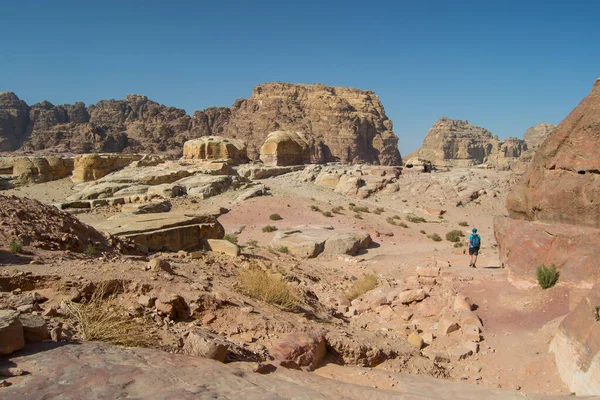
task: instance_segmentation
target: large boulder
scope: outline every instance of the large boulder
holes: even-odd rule
[[[232,164],[238,165],[248,161],[245,142],[239,140],[217,136],[208,136],[186,141],[183,148],[183,159],[188,160],[227,160]]]
[[[74,167],[72,181],[76,183],[80,183],[99,179],[116,170],[123,168],[135,161],[139,160],[144,156],[133,154],[84,154],[76,157],[74,163]]]
[[[288,363],[294,363],[290,366],[297,367],[306,367],[311,370],[315,369],[323,359],[327,352],[325,336],[317,333],[292,333],[282,340],[274,344],[270,350],[276,360],[280,362],[285,366]]]
[[[266,139],[260,150],[260,158],[266,166],[279,166],[300,165],[305,164],[310,162],[310,154],[309,147],[304,137],[300,134],[296,132],[284,131],[276,131],[269,134]]]
[[[537,151],[526,173],[508,196],[506,205],[511,217],[521,219],[544,222],[549,224],[560,223],[574,224],[600,228],[600,147],[600,78],[595,83],[591,92],[556,128],[547,138]]]
[[[575,392],[578,396],[583,395],[600,395],[600,284],[588,292],[579,303],[577,307],[563,319],[559,326],[558,332],[551,343],[550,350],[554,353],[557,368],[561,377],[571,392]]]
[[[322,253],[328,255],[338,255],[343,254],[352,255],[356,255],[360,250],[368,248],[371,244],[372,240],[369,234],[365,232],[352,230],[335,230],[329,226],[302,226],[292,229],[278,231],[275,236],[270,242],[270,246],[274,248],[287,248],[288,252],[296,257],[307,258],[313,258]]]
[[[0,355],[7,355],[23,348],[25,343],[21,321],[19,319],[19,313],[11,310],[0,310]]]

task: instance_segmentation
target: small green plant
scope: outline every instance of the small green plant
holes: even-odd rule
[[[372,274],[368,274],[355,281],[351,288],[342,295],[348,300],[351,301],[355,299],[373,289],[377,287],[378,281],[377,277]]]
[[[402,202],[407,203],[408,200],[404,199],[403,198]]]
[[[353,207],[357,205],[356,204],[352,202],[350,202],[349,205],[349,207]]]
[[[9,249],[11,253],[16,254],[20,253],[23,251],[23,247],[21,243],[16,241],[11,241],[9,245]]]
[[[374,214],[379,215],[381,214],[385,211],[384,208],[380,207],[377,207],[373,212]]]
[[[458,226],[465,227],[469,225],[467,221],[461,221],[457,224],[460,225]]]
[[[325,217],[329,217],[329,218],[333,217],[333,215],[330,211],[326,211],[322,213]]]
[[[422,223],[427,222],[425,218],[421,217],[418,216],[412,213],[410,213],[406,215],[406,220],[413,223]]]
[[[398,215],[393,215],[391,218],[395,220],[399,220],[402,218]]]
[[[83,251],[85,255],[89,257],[93,257],[97,255],[97,251],[96,247],[92,244],[88,244]]]
[[[462,231],[458,230],[453,230],[446,233],[446,239],[451,242],[460,242],[462,237],[464,237],[464,233]]]
[[[395,221],[397,220],[392,217],[388,217],[387,219],[386,217],[386,221],[390,224],[392,225],[396,225],[399,224]]]
[[[333,208],[332,209],[331,211],[336,214],[341,214],[341,210],[342,211],[345,209],[341,206],[337,206]]]
[[[404,227],[402,228],[407,228],[409,227],[405,222],[401,221],[402,222],[397,223],[397,226]]]
[[[270,220],[277,221],[282,219],[282,218],[279,214],[275,213],[269,216]]]
[[[424,230],[420,230],[421,235],[422,234],[426,234],[426,231]]]
[[[458,243],[454,243],[454,247],[457,248],[463,247],[464,243],[462,242],[456,242]]]
[[[368,213],[370,212],[368,207],[362,206],[350,206],[350,209],[353,211],[358,213],[363,212]]]
[[[284,254],[289,254],[289,248],[285,246],[280,246],[276,248],[276,252],[277,251]]]
[[[267,233],[276,231],[279,229],[275,226],[271,225],[267,225],[262,228],[262,232],[263,232]]]
[[[440,234],[435,233],[433,234],[427,236],[427,237],[436,242],[442,241],[443,239],[438,235]]]
[[[547,289],[554,286],[558,280],[559,276],[559,272],[554,265],[547,267],[544,265],[539,266],[536,271],[537,280],[540,285],[543,289]]]
[[[318,206],[312,205],[310,207],[312,211],[319,212],[321,212],[321,210]]]
[[[354,218],[358,219],[362,219],[362,218],[361,214],[357,213],[355,215],[354,213]]]
[[[234,234],[229,234],[229,233],[224,235],[223,240],[229,241],[230,243],[238,245],[238,237]]]

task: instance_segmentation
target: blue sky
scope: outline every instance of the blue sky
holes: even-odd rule
[[[600,1],[426,1],[260,1],[136,1],[55,1],[0,0],[0,91],[13,91],[30,104],[46,99],[56,104],[83,101],[87,104],[103,99],[122,98],[129,93],[144,94],[158,102],[186,109],[188,113],[214,105],[230,106],[236,98],[248,97],[256,84],[272,81],[350,86],[377,92],[400,139],[400,149],[403,156],[419,147],[430,126],[441,116],[465,120],[488,129],[501,137],[522,136],[526,128],[541,122],[559,123],[590,90],[595,79],[600,76]]]

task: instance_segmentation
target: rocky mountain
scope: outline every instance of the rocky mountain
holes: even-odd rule
[[[523,139],[511,138],[501,141],[487,129],[472,125],[468,121],[458,120],[442,117],[428,131],[421,148],[409,155],[406,159],[419,158],[430,161],[437,166],[465,167],[487,163],[500,168],[506,168],[523,153],[527,150],[527,145]]]
[[[0,151],[24,150],[80,153],[97,152],[170,152],[180,154],[186,140],[202,136],[217,135],[244,140],[248,146],[248,156],[258,161],[260,148],[269,133],[279,130],[300,131],[308,141],[311,162],[367,162],[376,164],[397,165],[402,162],[397,146],[398,139],[392,130],[392,123],[385,114],[382,104],[373,92],[349,88],[279,83],[268,83],[256,87],[249,99],[237,99],[232,107],[212,107],[195,113],[190,117],[184,110],[162,105],[140,95],[129,95],[123,100],[104,100],[87,107],[82,103],[56,106],[47,101],[29,106],[12,92],[0,93]]]
[[[556,127],[552,124],[546,123],[541,123],[528,129],[527,130],[524,135],[524,139],[527,145],[527,148],[531,151],[535,151]]]

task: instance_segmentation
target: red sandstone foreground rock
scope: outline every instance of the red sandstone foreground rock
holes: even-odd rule
[[[548,223],[562,223],[582,225],[600,228],[600,78],[595,83],[591,92],[555,129],[539,148],[527,172],[509,195],[507,199],[507,208],[511,217]]]

